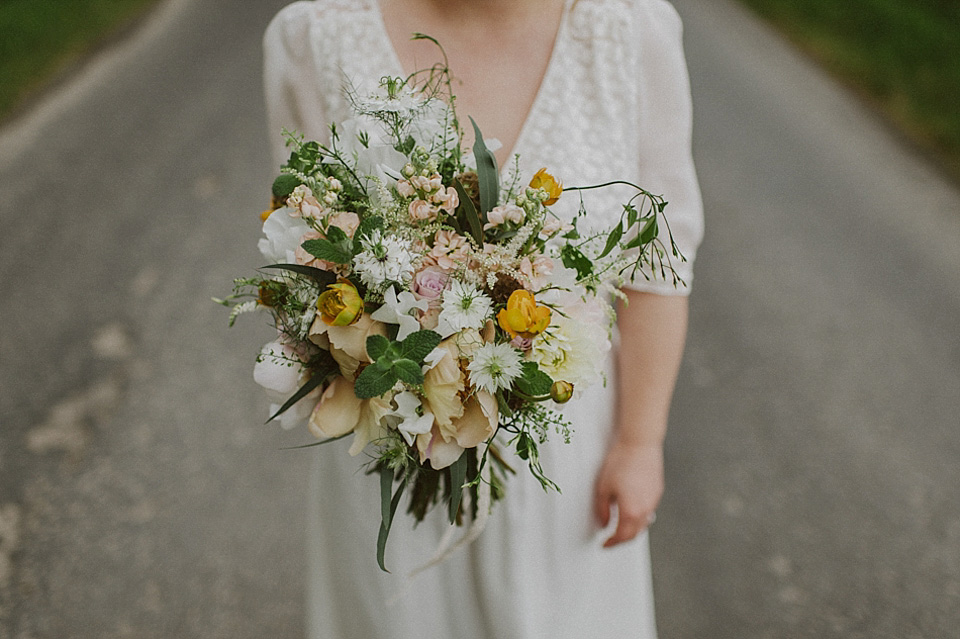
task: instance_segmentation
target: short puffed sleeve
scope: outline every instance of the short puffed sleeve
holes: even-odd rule
[[[302,133],[309,139],[325,141],[328,136],[329,119],[326,112],[324,90],[329,91],[332,87],[322,85],[318,71],[313,29],[317,8],[314,2],[300,1],[287,6],[278,13],[267,27],[263,41],[264,67],[263,74],[267,120],[273,160],[279,165],[287,159],[288,155],[281,132],[284,128]]]
[[[635,0],[633,15],[633,45],[636,56],[639,145],[638,183],[654,193],[663,195],[668,202],[664,212],[673,238],[686,260],[682,261],[670,256],[670,264],[687,285],[674,287],[668,273],[666,281],[658,275],[649,281],[638,275],[626,288],[668,295],[684,295],[689,293],[693,278],[693,264],[704,230],[702,200],[692,154],[692,102],[688,70],[683,49],[681,20],[673,6],[663,0]],[[661,225],[660,237],[669,250],[666,225]]]

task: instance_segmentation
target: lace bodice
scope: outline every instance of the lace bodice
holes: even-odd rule
[[[524,175],[531,175],[543,165],[569,186],[594,184],[619,179],[634,182],[670,201],[665,211],[674,237],[688,261],[673,265],[688,285],[692,280],[692,263],[703,232],[702,205],[690,148],[692,119],[689,85],[683,52],[680,20],[672,6],[663,0],[566,0],[567,6],[542,84],[514,146]],[[275,137],[274,156],[279,164],[286,156],[279,133],[283,127],[297,129],[312,139],[327,140],[329,123],[350,118],[349,105],[341,89],[347,81],[361,93],[373,90],[383,75],[403,75],[402,68],[386,32],[377,0],[317,0],[295,2],[281,11],[265,33],[265,83],[270,131]],[[605,225],[617,216],[632,190],[618,187],[583,193],[592,219]],[[631,288],[667,294],[684,294],[690,290],[661,281],[638,280]],[[571,192],[554,207],[558,214],[572,216],[579,206],[579,197]]]

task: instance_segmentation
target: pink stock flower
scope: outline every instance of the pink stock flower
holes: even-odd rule
[[[339,211],[330,215],[327,219],[329,225],[338,227],[345,232],[347,236],[352,238],[360,224],[360,219],[356,213],[343,211]]]
[[[439,208],[449,213],[453,213],[459,205],[459,197],[455,188],[451,187],[447,187],[446,191],[438,191],[438,193],[434,195],[434,201],[438,204]]]
[[[488,214],[488,222],[484,228],[487,229],[496,227],[501,225],[508,221],[517,224],[521,224],[525,218],[525,214],[522,208],[514,204],[507,204],[493,208]]]
[[[396,185],[396,189],[398,193],[402,197],[407,198],[415,196],[415,190],[411,183],[407,180],[399,180]]]
[[[435,239],[435,243],[429,254],[440,268],[447,270],[452,270],[459,264],[466,260],[468,247],[466,239],[462,236],[452,231],[441,230],[437,232]]]
[[[554,267],[554,263],[552,259],[542,254],[537,256],[531,261],[529,256],[524,256],[521,261],[519,267],[519,271],[529,279],[531,283],[535,283],[552,274]]]
[[[313,195],[309,195],[304,197],[300,204],[299,209],[301,216],[304,217],[319,218],[323,213],[323,207],[317,199]]]
[[[431,220],[436,219],[438,210],[426,200],[418,199],[411,202],[408,207],[409,214],[412,220]]]

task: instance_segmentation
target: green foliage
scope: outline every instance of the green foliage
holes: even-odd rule
[[[274,197],[280,199],[287,198],[301,182],[296,176],[289,174],[281,174],[273,182],[271,190]]]
[[[960,89],[960,5],[957,0],[827,0],[744,0],[745,3],[770,20],[835,73],[875,100],[885,113],[921,143],[941,153],[956,175],[960,177],[960,110],[956,107]]]
[[[547,374],[541,370],[536,362],[526,361],[522,363],[523,369],[523,373],[515,382],[516,388],[522,393],[534,397],[543,396],[549,394],[554,380]]]
[[[431,330],[422,330],[408,335],[402,342],[392,341],[378,334],[368,337],[366,346],[373,363],[366,367],[356,379],[355,390],[357,397],[364,399],[381,396],[388,391],[399,381],[415,386],[423,383],[423,374],[421,368],[424,359],[441,341],[440,335]]]
[[[475,140],[473,149],[477,165],[481,209],[480,213],[485,216],[490,211],[498,205],[499,189],[499,178],[495,156],[485,145],[482,134],[477,124],[471,116],[470,120],[475,134]]]
[[[466,451],[450,466],[451,484],[451,490],[448,515],[451,523],[456,523],[462,497],[462,491],[466,480],[468,456]]]
[[[335,243],[329,240],[330,239],[317,239],[307,240],[301,245],[303,249],[316,258],[322,260],[336,264],[348,264],[353,260],[353,255],[351,243],[345,243],[341,242]]]
[[[394,474],[392,469],[384,464],[380,469],[381,505],[382,520],[377,543],[377,561],[381,570],[388,572],[385,567],[385,554],[386,544],[394,516],[405,488],[405,482],[401,482],[391,499],[391,492]]]
[[[578,279],[582,279],[588,277],[593,271],[593,263],[577,248],[571,244],[565,244],[561,250],[561,258],[564,265],[568,268],[575,269],[578,275]]]
[[[267,421],[271,421],[286,411],[299,401],[305,397],[332,375],[338,372],[339,368],[328,351],[321,351],[309,365],[308,367],[312,372],[311,378],[288,399]]]
[[[483,233],[481,220],[475,206],[460,181],[455,179],[454,186],[457,191],[460,203],[457,210],[458,217],[466,221],[471,235],[478,246],[483,246]]]

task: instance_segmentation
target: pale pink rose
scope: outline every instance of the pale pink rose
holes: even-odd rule
[[[398,193],[401,197],[407,198],[415,196],[415,190],[411,183],[407,180],[399,180],[396,185],[396,189]]]
[[[412,201],[407,208],[412,220],[432,220],[436,218],[437,214],[437,209],[427,201],[420,199]]]
[[[360,224],[360,220],[357,213],[340,211],[329,216],[327,220],[330,225],[338,227],[345,232],[347,236],[352,238]]]
[[[439,299],[443,292],[446,288],[450,278],[449,274],[437,267],[428,267],[422,269],[414,275],[412,286],[412,291],[417,299],[423,299],[432,300]]]

